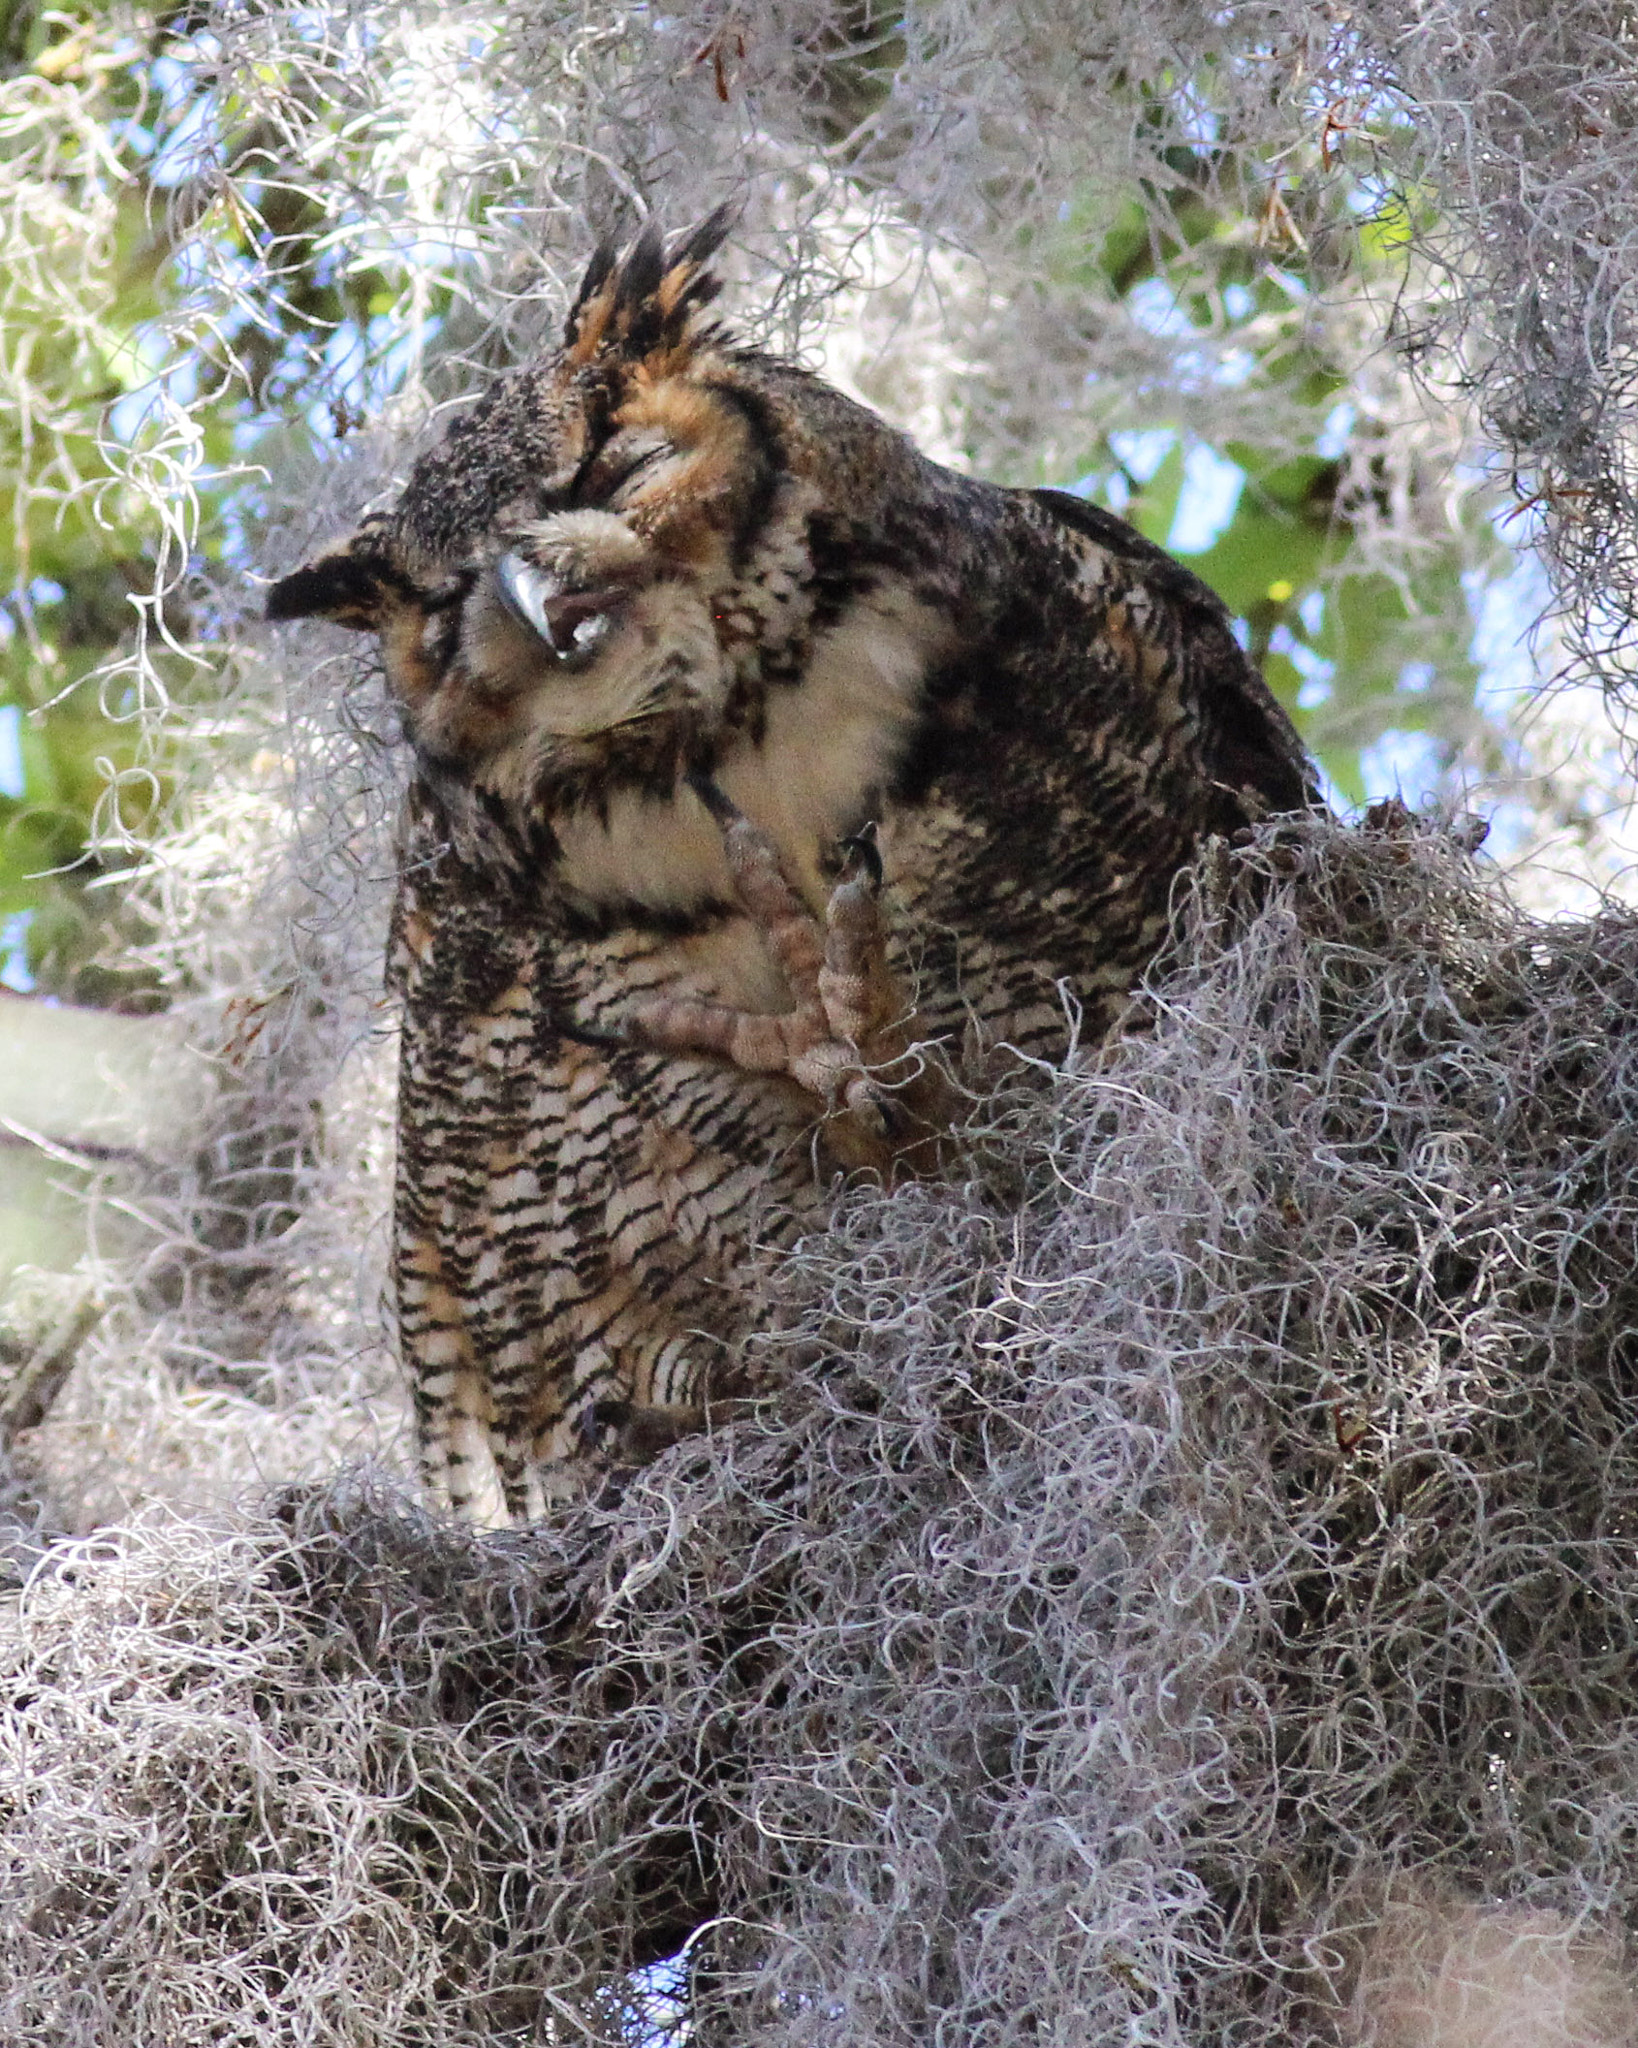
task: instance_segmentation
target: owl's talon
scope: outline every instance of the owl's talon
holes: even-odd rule
[[[877,839],[877,826],[872,820],[855,833],[840,842],[844,858],[840,881],[854,880],[861,868],[873,893],[883,886],[885,871]]]
[[[593,1403],[580,1414],[573,1426],[583,1452],[595,1453],[607,1440],[618,1437],[629,1423],[632,1409],[628,1399],[605,1399]]]
[[[743,814],[709,773],[703,770],[689,770],[683,778],[686,785],[698,798],[720,827],[725,828],[732,824],[745,822]]]
[[[890,1145],[907,1138],[912,1129],[912,1121],[903,1106],[888,1092],[862,1079],[847,1090],[844,1108],[870,1135]]]

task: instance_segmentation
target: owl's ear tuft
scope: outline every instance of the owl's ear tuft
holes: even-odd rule
[[[605,289],[618,261],[619,245],[614,239],[605,238],[599,244],[590,260],[567,316],[563,339],[565,349],[572,350],[584,345],[594,321],[593,305],[601,307],[607,296]]]
[[[568,318],[564,342],[570,361],[580,366],[604,359],[646,364],[673,369],[706,338],[695,316],[719,294],[720,282],[705,266],[727,238],[734,216],[726,205],[667,243],[652,218],[622,255],[606,243],[594,254]]]
[[[404,580],[382,555],[378,533],[368,525],[346,541],[274,583],[268,592],[265,616],[272,623],[319,616],[358,630],[370,631],[378,628],[388,594],[404,587]]]

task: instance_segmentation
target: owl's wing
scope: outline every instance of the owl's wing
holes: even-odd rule
[[[1223,648],[1224,657],[1196,671],[1207,772],[1228,788],[1247,793],[1271,813],[1305,808],[1321,801],[1313,765],[1288,715],[1254,665],[1236,649]],[[1029,494],[1059,521],[1132,568],[1136,576],[1184,614],[1195,614],[1219,643],[1231,632],[1231,618],[1222,600],[1199,577],[1117,515],[1062,490],[1042,489]]]

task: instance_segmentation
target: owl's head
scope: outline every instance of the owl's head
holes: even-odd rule
[[[683,755],[723,712],[733,683],[721,605],[740,559],[766,521],[780,463],[765,411],[734,367],[750,362],[704,314],[718,287],[706,266],[729,225],[721,212],[668,244],[651,224],[622,255],[605,248],[592,262],[570,312],[561,348],[504,379],[416,465],[397,504],[271,588],[266,612],[273,621],[320,616],[376,635],[413,744],[427,766],[520,796],[540,773],[596,746],[604,766],[624,734],[643,756]]]

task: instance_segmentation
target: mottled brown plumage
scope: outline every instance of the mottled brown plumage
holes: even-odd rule
[[[273,588],[272,618],[323,614],[378,633],[415,757],[392,959],[404,1010],[396,1229],[397,1308],[430,1483],[467,1508],[472,1433],[488,1437],[512,1514],[532,1505],[532,1476],[559,1461],[605,1454],[698,1416],[747,1322],[754,1252],[820,1216],[835,1169],[924,1170],[957,1095],[949,1076],[1007,1045],[1050,1057],[1066,1045],[1066,994],[1093,1035],[1105,1029],[1163,933],[1172,878],[1204,837],[1313,799],[1302,747],[1203,584],[1115,517],[1062,493],[1003,490],[944,470],[870,413],[794,366],[738,345],[706,316],[716,221],[667,248],[654,233],[592,265],[559,351],[502,381],[417,465],[396,508]]]

